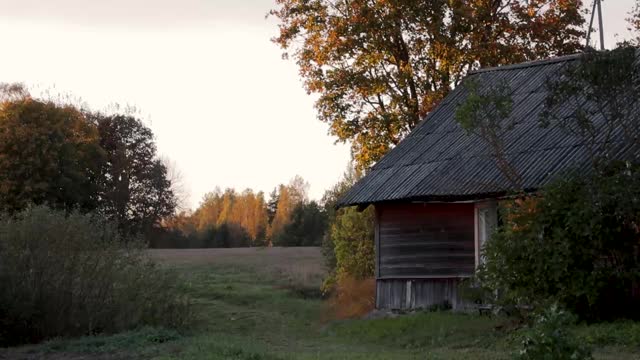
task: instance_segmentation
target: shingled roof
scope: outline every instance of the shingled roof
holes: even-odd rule
[[[456,108],[469,94],[465,86],[457,86],[409,135],[372,167],[368,174],[359,181],[340,199],[338,206],[362,205],[390,201],[464,201],[502,196],[512,190],[511,184],[498,168],[484,140],[463,130],[455,119]],[[509,131],[504,139],[506,146],[505,151],[510,163],[520,174],[525,191],[534,191],[540,188],[568,169],[586,169],[589,162],[585,146],[580,144],[580,140],[557,127],[542,128],[539,123],[539,114],[543,110],[546,93],[545,83],[550,76],[557,75],[561,68],[579,59],[579,54],[562,57],[480,70],[470,73],[465,80],[476,79],[481,87],[489,87],[506,82],[512,91],[513,105],[512,117],[516,125]]]

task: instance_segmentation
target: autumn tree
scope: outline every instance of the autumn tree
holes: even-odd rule
[[[298,66],[307,92],[319,94],[316,104],[319,119],[330,125],[330,132],[344,142],[351,142],[355,159],[360,167],[364,168],[376,161],[392,146],[396,144],[460,81],[467,71],[475,68],[500,65],[577,52],[582,46],[583,33],[582,0],[479,0],[475,1],[415,0],[376,1],[372,0],[277,0],[277,7],[269,13],[279,19],[280,34],[272,40],[285,51],[284,56],[293,56]]]
[[[207,193],[199,207],[192,216],[198,236],[206,238],[202,241],[208,246],[261,246],[265,244],[268,225],[267,205],[262,192],[255,193],[252,189],[245,189],[242,193],[238,193],[235,189],[229,188],[223,192],[217,187],[213,192]]]
[[[118,222],[122,230],[127,233],[136,233],[147,230],[158,224],[160,220],[173,214],[176,206],[176,200],[171,188],[171,184],[167,176],[167,169],[158,157],[152,131],[139,120],[131,116],[91,114],[97,125],[100,137],[100,144],[107,155],[107,161],[102,165],[99,181],[101,211],[108,217]]]
[[[266,236],[267,226],[267,209],[264,200],[264,196],[262,192],[256,194],[250,189],[245,189],[242,193],[236,196],[236,200],[233,206],[230,219],[227,222],[238,224],[246,231],[252,243],[256,245],[262,245]]]
[[[181,211],[167,218],[163,219],[163,225],[168,228],[181,232],[183,236],[188,236],[196,233],[197,231],[195,222],[195,218],[191,212],[187,211]]]
[[[99,174],[99,167],[105,156],[99,144],[99,135],[95,126],[89,122],[83,114],[74,107],[31,98],[23,87],[3,85],[3,100],[0,104],[0,211],[15,212],[25,208],[29,203],[46,204],[54,208],[91,210],[96,206],[97,198],[96,180]]]
[[[214,191],[206,193],[203,198],[200,205],[193,214],[197,230],[200,231],[211,225],[216,225],[219,217],[221,208],[222,192],[220,188],[216,187]]]
[[[237,196],[235,190],[231,188],[227,188],[222,195],[220,202],[220,212],[218,216],[216,225],[220,226],[223,224],[233,221],[232,214],[233,209]]]
[[[269,227],[269,238],[273,244],[278,242],[277,238],[282,235],[285,227],[291,221],[291,215],[295,207],[299,204],[308,202],[307,201],[308,184],[299,176],[297,176],[292,179],[288,185],[280,185],[278,193],[278,201],[275,215]]]
[[[277,210],[277,206],[279,199],[279,187],[277,187],[273,189],[274,190],[270,193],[269,198],[269,199],[267,203],[268,223],[271,224],[275,216]]]
[[[263,192],[258,192],[257,194],[249,193],[247,208],[248,220],[247,226],[249,235],[253,241],[254,245],[262,246],[266,244],[266,238],[268,227],[268,214]]]

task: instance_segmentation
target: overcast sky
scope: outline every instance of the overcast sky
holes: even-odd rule
[[[268,40],[277,32],[275,19],[264,19],[274,0],[0,0],[0,33],[2,37],[2,55],[0,59],[0,82],[23,82],[36,89],[54,88],[53,92],[74,93],[97,110],[114,103],[135,105],[156,135],[159,152],[177,162],[191,191],[191,206],[195,207],[205,193],[216,186],[242,189],[247,187],[268,192],[279,183],[285,183],[297,173],[311,183],[311,198],[320,198],[324,190],[337,181],[350,160],[348,145],[334,145],[335,139],[327,135],[327,126],[316,120],[313,99],[304,92],[294,62],[282,60],[280,49]],[[607,48],[629,35],[625,20],[634,0],[603,0]]]

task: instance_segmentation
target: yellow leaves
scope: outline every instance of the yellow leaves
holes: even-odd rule
[[[456,85],[471,67],[492,66],[575,52],[580,49],[583,35],[580,28],[584,20],[580,14],[580,0],[562,0],[510,1],[507,7],[505,1],[474,0],[410,1],[377,0],[373,1],[319,0],[308,2],[298,0],[278,0],[278,10],[271,12],[278,18],[282,35],[276,42],[290,52],[298,65],[307,92],[321,95],[316,104],[319,119],[330,124],[332,133],[342,141],[351,141],[353,154],[363,169],[377,161],[391,145],[396,143]]]
[[[307,201],[307,195],[309,184],[304,181],[300,176],[297,176],[292,179],[288,185],[280,185],[278,195],[277,210],[269,228],[269,238],[272,240],[281,234],[285,227],[291,220],[291,215],[295,207],[299,204]]]
[[[247,189],[241,193],[237,193],[234,189],[226,189],[224,193],[217,189],[215,191],[206,195],[199,208],[194,212],[191,222],[196,225],[196,230],[201,232],[212,227],[217,227],[227,224],[236,224],[246,231],[252,241],[262,241],[267,228],[267,210],[265,201],[262,193],[254,193],[251,189]]]

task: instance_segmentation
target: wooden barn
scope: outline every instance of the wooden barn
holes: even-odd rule
[[[376,307],[383,309],[398,309],[421,308],[447,303],[457,310],[466,306],[458,295],[458,285],[461,280],[470,277],[481,260],[479,249],[497,223],[496,202],[512,190],[510,183],[498,168],[485,141],[464,131],[455,119],[456,108],[469,95],[464,86],[458,86],[402,141],[385,155],[340,201],[338,206],[374,206],[376,215],[375,232],[376,260]],[[479,70],[469,74],[467,79],[475,79],[482,88],[507,83],[512,91],[514,126],[505,137],[506,146],[505,151],[510,163],[522,177],[523,188],[527,191],[534,192],[568,169],[587,168],[588,160],[587,150],[578,138],[557,127],[543,128],[539,126],[539,114],[543,110],[546,93],[545,82],[566,65],[578,60],[578,55]]]

